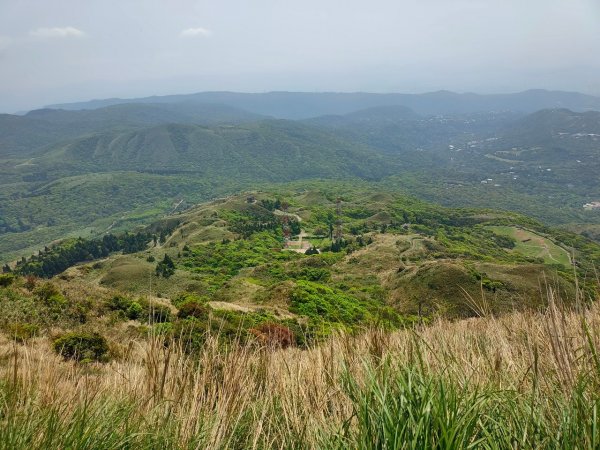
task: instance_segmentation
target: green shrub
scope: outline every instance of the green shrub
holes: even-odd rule
[[[47,304],[50,304],[61,301],[61,296],[63,300],[64,298],[58,289],[52,282],[46,282],[34,289],[33,291],[37,298]],[[50,299],[55,298],[52,300]]]
[[[107,361],[109,349],[106,339],[98,333],[72,332],[63,335],[53,342],[54,351],[66,359],[70,359],[81,362],[98,361]]]
[[[174,324],[169,322],[165,322],[163,323],[157,323],[147,329],[147,334],[155,336],[161,336],[165,338],[170,338],[173,336]]]
[[[486,277],[481,280],[481,282],[483,287],[487,290],[491,291],[496,292],[497,289],[501,289],[504,288],[504,284],[500,281],[490,279]]]
[[[19,342],[23,343],[38,335],[39,331],[39,326],[30,323],[20,322],[16,322],[8,325],[7,327],[7,331],[11,338]]]
[[[194,318],[190,318],[178,321],[174,325],[172,330],[173,336],[183,347],[187,351],[194,351],[200,349],[204,343],[209,332],[209,328],[207,323],[203,321],[200,321]]]
[[[156,274],[159,278],[161,276],[165,278],[169,278],[171,276],[175,273],[175,267],[174,263],[172,259],[169,255],[165,254],[163,260],[157,264],[156,269]]]
[[[204,304],[194,301],[188,301],[180,306],[177,316],[181,319],[192,317],[200,319],[204,319],[208,318],[209,308]]]
[[[175,297],[172,301],[173,305],[179,308],[185,303],[190,302],[194,302],[202,304],[208,303],[209,299],[208,297],[201,296],[194,293],[182,292]]]
[[[297,272],[293,274],[295,279],[301,279],[305,280],[312,281],[324,282],[329,280],[331,276],[330,270],[323,268],[318,268],[304,267]]]
[[[66,298],[61,294],[60,293],[51,296],[45,300],[45,304],[50,308],[55,310],[60,309],[66,306],[68,302]]]
[[[127,318],[134,320],[138,319],[143,315],[144,309],[138,302],[132,301],[129,305],[125,311]]]
[[[132,302],[132,300],[126,297],[120,295],[116,295],[107,301],[106,305],[109,310],[116,311],[121,311],[125,312],[128,309]]]
[[[355,325],[370,319],[371,315],[365,306],[356,298],[334,290],[324,285],[308,281],[299,280],[291,296],[291,306],[290,311],[294,313],[306,316],[312,319],[341,323],[351,325]]]
[[[127,318],[131,320],[138,320],[143,321],[148,320],[152,323],[170,322],[171,318],[171,311],[168,306],[154,302],[150,303],[148,300],[141,298],[136,301],[124,296],[117,295],[108,300],[106,305],[109,310],[119,312],[123,318]]]
[[[15,278],[13,274],[0,274],[0,287],[7,287],[11,285],[14,282]]]

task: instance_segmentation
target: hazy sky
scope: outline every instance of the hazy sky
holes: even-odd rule
[[[482,92],[509,92],[533,88],[564,89],[600,94],[600,0],[223,0],[203,1],[181,0],[0,0],[0,112],[13,112],[52,103],[110,97],[125,97],[218,90],[255,91],[283,90],[324,91],[419,92],[443,89]]]

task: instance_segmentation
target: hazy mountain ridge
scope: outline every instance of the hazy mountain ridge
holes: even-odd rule
[[[306,177],[324,177],[355,176],[367,178],[378,178],[392,172],[388,160],[385,165],[382,157],[370,148],[346,141],[333,134],[298,123],[283,121],[261,121],[254,124],[207,127],[199,125],[179,124],[159,125],[132,131],[100,133],[84,137],[50,152],[38,160],[41,164],[59,159],[83,170],[106,171],[114,170],[173,171],[201,174],[208,177],[242,177],[267,181],[282,181]]]
[[[600,137],[600,112],[596,111],[578,112],[572,111],[568,109],[562,108],[560,109],[546,109],[538,111],[519,120],[501,130],[501,134],[507,135],[511,135],[513,139],[535,140],[539,140],[555,138],[567,134],[577,137],[582,137],[586,135],[590,137]]]
[[[219,92],[204,92],[194,94],[159,96],[131,99],[111,99],[54,105],[49,107],[65,109],[93,109],[123,103],[170,103],[191,102],[224,104],[260,114],[289,119],[301,119],[326,115],[337,115],[374,107],[397,105],[408,107],[417,113],[426,115],[468,113],[509,110],[527,113],[546,108],[567,108],[575,110],[600,110],[600,97],[577,93],[558,91],[530,90],[518,93],[485,95],[469,93],[462,94],[446,91],[418,94],[333,93],[283,92],[253,93]]]
[[[501,128],[497,133],[497,139],[487,141],[483,146],[484,149],[490,149],[505,155],[503,159],[530,162],[553,170],[576,166],[584,172],[592,167],[600,169],[600,112],[592,111],[581,113],[575,112],[565,109],[550,109],[536,112]],[[598,181],[593,177],[589,178],[584,176],[583,179],[593,183]]]
[[[40,109],[31,111],[24,116],[8,115],[0,115],[0,156],[26,156],[41,153],[49,146],[81,137],[91,133],[132,130],[164,124],[178,123],[183,124],[199,124],[207,126],[219,124],[240,124],[264,119],[266,117],[223,105],[197,103],[165,104],[152,104],[124,103],[91,110]]]

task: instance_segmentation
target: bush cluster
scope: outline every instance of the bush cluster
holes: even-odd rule
[[[108,310],[115,311],[123,317],[132,320],[148,321],[151,323],[162,323],[171,321],[171,311],[168,306],[155,302],[149,302],[147,299],[141,298],[134,300],[128,297],[120,295],[115,295],[105,303]]]
[[[79,362],[104,361],[108,360],[109,347],[106,339],[98,333],[75,332],[65,334],[54,340],[53,345],[54,351],[66,359],[71,359]]]

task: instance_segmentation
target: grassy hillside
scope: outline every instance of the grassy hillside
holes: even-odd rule
[[[496,233],[512,238],[515,242],[514,251],[527,256],[541,258],[548,264],[560,264],[568,268],[571,262],[569,254],[565,249],[557,245],[550,240],[533,232],[516,227],[504,226],[493,226],[489,228]]]
[[[594,447],[596,440],[599,368],[596,356],[600,323],[593,268],[600,263],[600,246],[578,235],[550,229],[527,217],[492,210],[444,208],[386,190],[375,190],[369,182],[300,182],[249,192],[195,205],[125,234],[109,232],[96,237],[63,240],[18,263],[13,273],[0,275],[0,353],[0,441],[10,448],[86,447],[99,448],[170,448],[193,447],[230,448],[382,448],[401,441],[395,448],[462,448],[475,442],[494,448]],[[319,246],[318,251],[298,251],[300,238]],[[48,280],[34,276],[58,274]],[[284,238],[288,228],[292,244]]]
[[[514,313],[500,318],[488,317],[455,322],[440,321],[431,326],[390,333],[375,330],[353,337],[347,335],[335,336],[319,347],[282,349],[257,343],[227,347],[220,345],[218,330],[205,340],[200,350],[193,352],[156,334],[146,337],[127,325],[128,339],[110,340],[111,363],[75,362],[53,354],[47,337],[31,337],[16,342],[1,336],[0,351],[7,356],[0,361],[0,437],[5,447],[13,449],[50,448],[274,448],[466,448],[470,446],[499,449],[526,448],[595,448],[599,438],[598,405],[600,314],[596,306],[585,312],[562,311],[552,302],[544,313]]]
[[[475,314],[481,306],[473,304],[473,299],[485,299],[487,312],[495,312],[540,306],[544,300],[538,284],[549,279],[566,302],[576,298],[570,254],[576,259],[578,276],[585,279],[600,260],[600,247],[591,241],[573,234],[553,231],[530,219],[517,215],[486,210],[446,209],[387,191],[372,191],[369,184],[303,183],[280,187],[276,190],[237,195],[193,207],[166,218],[143,230],[146,242],[140,249],[106,257],[111,248],[95,250],[107,238],[89,236],[85,245],[75,252],[70,251],[71,241],[41,251],[15,268],[21,274],[52,275],[75,263],[93,259],[88,252],[103,254],[103,258],[70,268],[63,277],[137,296],[147,295],[168,299],[176,307],[188,293],[201,303],[209,303],[219,309],[239,309],[254,313],[266,311],[278,320],[291,319],[308,336],[316,337],[337,328],[354,329],[377,323],[394,328],[419,318],[429,320],[438,317],[466,317]],[[301,238],[318,248],[319,254],[309,255],[296,244]],[[284,216],[291,226],[292,242],[284,241]],[[340,222],[343,238],[338,242],[331,238]],[[167,258],[171,267],[168,274],[162,273]],[[284,213],[276,205],[288,204]],[[337,213],[339,197],[342,214]]]
[[[208,178],[230,178],[267,181],[283,181],[301,178],[308,178],[353,176],[367,178],[377,178],[390,173],[392,168],[387,166],[384,159],[368,148],[345,141],[327,132],[319,131],[297,123],[282,121],[268,121],[244,126],[224,126],[211,128],[189,125],[164,125],[126,133],[110,133],[94,135],[72,143],[40,159],[38,164],[46,165],[59,158],[76,168],[80,167],[85,170],[138,170],[142,171],[195,173]]]
[[[174,175],[162,175],[133,172],[113,172],[68,177],[40,185],[26,195],[13,195],[9,192],[4,194],[0,207],[0,260],[5,262],[29,253],[55,240],[70,236],[80,236],[87,237],[101,235],[108,230],[119,231],[130,229],[141,224],[147,224],[177,208],[185,208],[191,204],[225,194],[241,185],[236,182],[213,182],[197,177],[184,178]]]
[[[191,102],[187,104],[164,103],[122,104],[84,111],[38,110],[24,116],[0,116],[0,248],[0,262],[12,259],[62,236],[98,233],[111,226],[128,225],[125,218],[147,223],[167,212],[179,202],[190,204],[263,183],[307,179],[367,179],[382,187],[450,206],[490,207],[519,212],[553,225],[560,224],[572,230],[588,231],[600,222],[600,212],[583,210],[582,204],[600,199],[597,180],[598,164],[598,112],[578,113],[563,109],[541,111],[525,117],[510,112],[490,112],[424,117],[395,104],[357,111],[341,116],[328,116],[302,122],[258,120],[256,115],[228,107]]]

